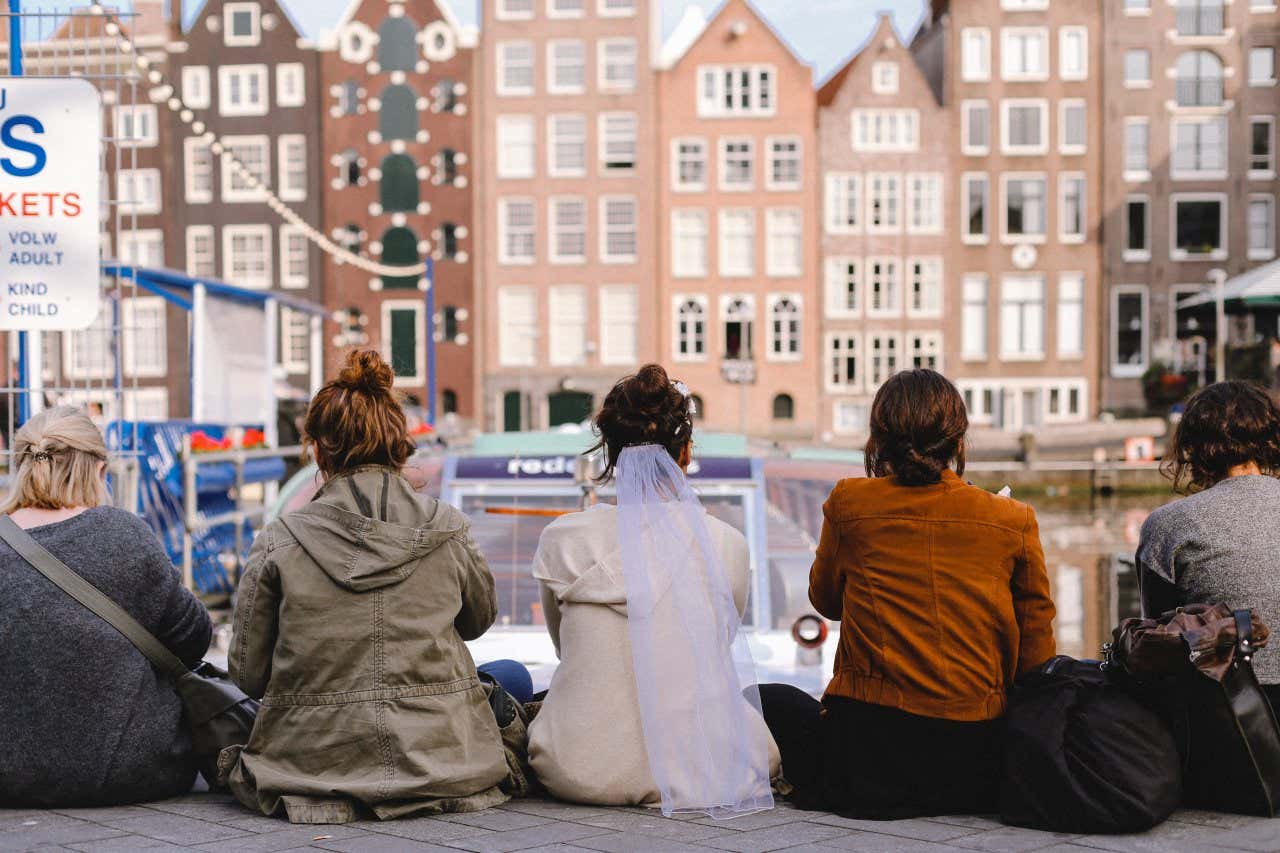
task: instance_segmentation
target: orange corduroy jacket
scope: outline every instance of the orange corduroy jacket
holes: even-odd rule
[[[948,469],[938,484],[905,487],[891,477],[844,480],[837,484],[824,506],[824,526],[810,578],[810,600],[820,614],[841,624],[833,678],[825,693],[930,717],[964,721],[990,720],[1004,715],[1007,691],[1015,676],[1043,663],[1056,653],[1052,627],[1055,612],[1035,515],[1031,507],[966,484]]]

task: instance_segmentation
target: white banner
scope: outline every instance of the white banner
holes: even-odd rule
[[[89,328],[99,310],[101,104],[98,91],[88,80],[68,78],[4,78],[0,83],[0,330],[72,330]]]

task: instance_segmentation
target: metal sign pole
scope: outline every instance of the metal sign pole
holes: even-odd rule
[[[436,332],[435,313],[436,304],[435,295],[434,266],[433,258],[429,257],[426,260],[426,269],[425,274],[427,282],[425,316],[426,321],[425,340],[426,348],[427,398],[425,403],[429,421],[433,428],[437,426],[437,360],[435,336]]]
[[[29,337],[27,332],[19,331],[17,335],[17,387],[22,390],[15,392],[17,417],[15,427],[25,423],[29,416],[30,403],[26,391],[28,384],[29,361],[28,357]],[[9,74],[14,77],[20,77],[24,75],[23,62],[21,0],[8,0],[9,22],[9,46],[10,60]],[[15,377],[6,369],[6,385],[12,382]]]

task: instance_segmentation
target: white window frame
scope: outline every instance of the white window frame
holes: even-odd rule
[[[606,284],[600,288],[598,297],[599,347],[599,361],[602,366],[626,366],[636,364],[639,358],[640,343],[639,336],[639,322],[641,314],[639,292],[637,286],[626,284]],[[610,300],[618,295],[629,296],[633,309],[628,317],[623,317],[620,322],[611,317]],[[630,336],[631,352],[615,356],[612,351],[622,337],[618,333],[621,328]]]
[[[640,220],[640,204],[637,196],[626,194],[602,195],[599,200],[599,259],[602,264],[633,264],[638,262],[640,238],[639,230]],[[631,229],[634,236],[635,250],[634,254],[614,255],[609,252],[608,243],[610,235],[615,232],[625,233],[625,229],[609,226],[607,219],[608,205],[613,202],[630,202],[633,214]]]
[[[552,39],[547,42],[546,52],[547,77],[546,81],[547,93],[554,95],[576,95],[585,93],[587,86],[587,51],[586,42],[581,39]],[[566,85],[558,82],[556,78],[557,70],[560,64],[556,53],[557,49],[569,45],[576,45],[581,51],[581,75],[582,83],[578,85]]]
[[[1247,254],[1248,260],[1270,260],[1276,257],[1276,198],[1274,194],[1264,193],[1252,193],[1248,195],[1246,211],[1246,234]],[[1258,247],[1253,244],[1252,225],[1252,212],[1254,204],[1262,202],[1268,206],[1270,227],[1269,246]]]
[[[305,66],[301,63],[282,63],[276,66],[276,105],[284,108],[301,107],[306,104],[306,81]],[[291,87],[288,79],[292,77],[296,93],[286,96],[286,91]]]
[[[904,289],[904,300],[907,316],[913,318],[940,318],[943,314],[944,295],[945,291],[944,262],[942,256],[909,256],[904,259],[905,284]],[[916,275],[914,269],[918,264],[921,268],[922,280],[931,281],[934,297],[932,305],[914,306],[915,291],[914,287]]]
[[[700,363],[708,361],[710,349],[709,332],[712,326],[708,296],[702,293],[679,293],[672,297],[672,343],[672,360],[679,363]],[[702,323],[702,331],[700,337],[696,330],[686,332],[681,328],[684,319],[680,311],[687,303],[695,303],[700,309],[701,313],[699,318]],[[690,342],[689,352],[681,353],[681,343]],[[698,343],[701,343],[701,352],[696,352]]]
[[[294,309],[281,303],[279,318],[280,342],[280,364],[286,373],[292,375],[299,375],[308,373],[309,369],[311,344],[310,339],[311,316],[305,312]],[[303,330],[292,326],[296,319],[304,323],[307,357],[301,361],[290,357],[293,353],[289,339],[291,335]]]
[[[869,318],[892,318],[904,316],[904,266],[902,257],[886,255],[872,255],[865,258],[862,270],[862,281],[864,297],[865,315]],[[875,290],[876,276],[874,272],[877,265],[889,269],[889,274],[882,278],[886,286],[882,292],[886,296],[881,307],[875,307]]]
[[[1000,324],[1000,360],[1004,362],[1019,362],[1044,361],[1046,353],[1047,319],[1047,279],[1043,273],[1006,273],[1001,277],[1000,306],[999,320]],[[1012,285],[1019,282],[1026,283],[1038,282],[1040,295],[1039,304],[1039,349],[1026,348],[1025,341],[1022,349],[1006,348],[1006,305],[1026,306],[1031,303],[1021,300],[1015,302],[1007,298],[1006,291]],[[1019,312],[1018,325],[1022,338],[1027,338],[1029,316],[1024,308]]]
[[[184,104],[191,109],[207,109],[211,104],[211,81],[210,70],[208,66],[193,66],[183,66],[181,73],[181,97]]]
[[[776,292],[767,294],[766,301],[767,312],[766,327],[765,361],[777,363],[794,363],[802,361],[804,357],[804,300],[799,292]],[[776,312],[780,303],[788,300],[795,308],[794,321],[796,325],[794,340],[796,348],[794,352],[776,352],[776,346],[780,343],[788,343],[791,337],[789,333],[779,335],[776,329]]]
[[[961,228],[962,242],[967,245],[983,245],[989,243],[992,231],[993,197],[991,182],[989,173],[983,172],[966,172],[961,174],[961,196],[960,200],[961,212]],[[983,219],[984,232],[980,234],[973,234],[968,230],[971,216],[969,187],[971,183],[976,181],[981,181],[985,187],[985,207]]]
[[[905,230],[908,235],[939,235],[943,233],[943,227],[945,204],[945,191],[944,172],[910,172],[905,175],[904,190],[906,214]],[[921,195],[932,199],[932,203],[926,208],[922,207],[924,218],[917,222],[917,201]],[[920,190],[930,185],[933,189],[932,194],[922,194]]]
[[[1143,194],[1128,194],[1125,198],[1122,210],[1122,258],[1126,263],[1147,262],[1151,260],[1152,255],[1151,251],[1152,239],[1151,229],[1152,225],[1152,202],[1150,196]],[[1130,203],[1141,201],[1144,206],[1144,235],[1145,249],[1129,249],[1128,214],[1128,207]]]
[[[804,150],[802,137],[793,135],[765,136],[764,145],[766,153],[764,176],[765,188],[770,191],[794,191],[802,188],[804,177]],[[774,164],[784,159],[794,159],[796,163],[796,179],[792,181],[774,181]],[[780,144],[795,144],[795,151],[780,158],[774,146]]]
[[[640,128],[638,115],[633,111],[613,111],[599,113],[597,123],[598,149],[598,173],[602,176],[629,176],[635,173],[636,165],[640,158]],[[618,141],[610,137],[609,124],[610,119],[630,118],[632,134],[630,138],[632,149],[632,166],[628,168],[607,168],[606,164],[611,161],[607,154],[610,141]]]
[[[610,3],[618,3],[620,0],[598,0],[597,7],[597,13],[599,17],[606,18],[612,18],[631,17],[636,14],[636,5],[635,0],[621,0],[626,6],[611,6]]]
[[[963,275],[961,294],[962,298],[961,323],[961,359],[968,362],[985,362],[989,359],[991,322],[990,321],[990,279],[987,274],[970,272]],[[978,307],[980,303],[981,313],[973,316],[981,320],[980,336],[975,341],[966,325],[970,307]],[[981,301],[971,298],[971,293],[981,289]],[[974,344],[981,344],[979,350]]]
[[[905,338],[904,366],[906,370],[917,366],[917,360],[926,362],[932,360],[932,364],[922,364],[918,366],[941,372],[945,369],[944,356],[944,337],[942,332],[938,330],[913,330],[906,333]]]
[[[863,206],[865,202],[863,195],[864,183],[863,174],[855,172],[828,172],[825,177],[824,197],[824,224],[827,235],[851,235],[861,233],[864,216]],[[851,211],[856,221],[851,225],[847,221]]]
[[[707,208],[676,208],[671,211],[670,221],[671,229],[672,278],[681,279],[695,279],[706,278],[710,273],[710,218]],[[687,263],[687,259],[681,248],[686,240],[701,240],[700,266]]]
[[[1089,35],[1087,27],[1078,25],[1061,26],[1058,31],[1059,37],[1059,78],[1064,81],[1083,81],[1089,78]],[[1082,68],[1078,70],[1068,69],[1067,64],[1069,53],[1067,48],[1068,40],[1073,35],[1080,37]],[[1048,8],[1048,1],[1044,1],[1044,8]]]
[[[271,290],[273,269],[272,246],[274,237],[272,227],[267,224],[251,224],[249,225],[227,225],[222,227],[222,250],[221,254],[223,277],[227,282],[249,289],[262,290]],[[237,278],[234,272],[235,254],[232,250],[235,238],[242,235],[260,237],[264,245],[263,278]]]
[[[277,157],[278,185],[277,194],[280,199],[286,201],[305,201],[307,197],[307,189],[309,181],[309,155],[306,134],[282,134],[277,139]],[[301,145],[302,159],[301,183],[294,187],[288,182],[289,170],[288,165],[290,161],[288,155],[293,145]]]
[[[1058,153],[1069,156],[1082,155],[1087,154],[1089,132],[1087,100],[1078,98],[1066,98],[1059,101],[1058,120],[1059,124],[1058,145]],[[1069,109],[1079,109],[1083,116],[1083,123],[1084,141],[1079,144],[1069,143],[1066,138],[1067,124],[1066,116]]]
[[[220,158],[221,201],[233,203],[256,203],[265,201],[268,197],[267,188],[270,184],[271,166],[271,154],[270,137],[268,135],[226,136],[222,140],[224,151]],[[265,180],[260,178],[258,187],[235,188],[232,183],[236,173],[230,162],[234,154],[233,148],[240,146],[255,146],[261,150],[265,167]]]
[[[495,93],[501,97],[525,97],[533,95],[536,90],[537,71],[536,66],[536,52],[533,42],[527,39],[512,39],[499,41],[495,45]],[[522,45],[528,49],[531,81],[527,87],[511,87],[506,84],[507,57],[506,52],[508,48]]]
[[[158,227],[121,231],[119,242],[120,259],[137,266],[163,266],[165,254],[164,248],[164,231]]]
[[[752,207],[732,208],[719,208],[717,226],[718,260],[718,270],[721,278],[754,278],[756,267],[756,255],[758,248],[758,233],[756,209]],[[737,255],[729,249],[727,238],[729,234],[728,223],[731,218],[740,218],[750,222],[749,237],[752,251]]]
[[[157,107],[153,104],[133,104],[116,106],[113,111],[113,132],[117,145],[124,148],[156,147],[159,141],[158,116]],[[139,117],[144,118],[149,131],[144,135],[138,135]],[[123,132],[126,117],[130,117],[131,132],[127,135]]]
[[[856,394],[861,392],[865,373],[865,354],[861,335],[854,331],[827,332],[824,338],[824,360],[823,379],[824,389],[830,394]],[[845,378],[848,372],[844,369],[851,354],[854,361],[854,376],[852,380]],[[837,363],[841,369],[837,370]]]
[[[697,114],[699,118],[770,117],[776,115],[778,96],[778,75],[776,66],[769,64],[745,64],[723,63],[702,65],[697,68]],[[745,71],[748,75],[748,105],[745,109],[738,105],[726,108],[724,80],[726,71],[740,74]],[[767,75],[769,97],[767,106],[761,106],[762,75]],[[708,93],[705,84],[709,74],[714,74],[713,92]]]
[[[533,178],[536,173],[537,152],[536,148],[537,138],[536,117],[530,114],[503,114],[496,117],[495,126],[495,146],[497,150],[497,178],[517,180]],[[514,152],[512,134],[521,131],[527,139],[528,149],[527,163],[523,164],[512,156]]]
[[[1000,101],[1000,122],[1001,152],[1007,156],[1043,156],[1049,152],[1049,100],[1042,98],[1007,98]],[[1039,130],[1040,143],[1036,145],[1014,145],[1010,139],[1011,124],[1010,111],[1014,108],[1038,108],[1040,117]]]
[[[532,367],[537,365],[539,349],[540,309],[537,288],[523,285],[502,285],[497,288],[496,310],[498,323],[497,347],[499,364],[504,367]],[[532,300],[531,317],[527,324],[517,324],[509,314],[510,300],[515,297]],[[421,305],[422,301],[415,301],[415,305]]]
[[[878,61],[873,63],[871,74],[873,94],[888,95],[898,94],[900,85],[900,70],[898,62],[888,61]]]
[[[625,37],[599,39],[596,44],[597,56],[596,68],[597,72],[597,87],[600,92],[614,94],[635,92],[637,87],[639,76],[639,45],[635,38]],[[631,82],[619,84],[608,80],[609,63],[607,59],[607,51],[609,47],[615,47],[624,45],[629,46],[632,52],[631,65]]]
[[[805,261],[805,226],[802,207],[770,207],[765,210],[765,221],[766,275],[773,278],[797,278],[804,275]],[[781,237],[793,239],[795,248],[794,265],[784,264],[785,256],[781,257],[775,249],[775,240]],[[779,234],[778,230],[786,224],[786,234]]]
[[[160,214],[163,209],[163,193],[162,174],[159,168],[149,167],[145,168],[129,168],[121,169],[116,172],[116,198],[122,214],[126,216],[133,215],[143,216]],[[144,189],[148,191],[138,192]]]
[[[123,374],[131,378],[154,378],[165,377],[168,372],[167,331],[167,309],[164,297],[136,295],[128,299],[122,300],[120,318],[123,353]],[[143,364],[138,363],[139,314],[145,311],[157,315],[159,322],[155,330],[159,342],[158,360]]]
[[[1085,172],[1059,172],[1057,176],[1058,192],[1058,208],[1057,212],[1059,241],[1064,244],[1082,244],[1089,229],[1088,212],[1088,181]],[[1067,218],[1066,213],[1066,192],[1069,181],[1080,180],[1082,187],[1082,196],[1080,200],[1080,209],[1081,231],[1077,234],[1073,234],[1066,231]]]
[[[1248,149],[1250,161],[1248,176],[1251,180],[1274,180],[1277,174],[1276,167],[1276,115],[1250,115],[1249,120],[1249,126]],[[1266,124],[1268,129],[1270,168],[1261,170],[1253,169],[1253,154],[1252,150],[1253,138],[1253,125],[1259,123]]]
[[[1178,117],[1169,121],[1169,174],[1173,180],[1226,180],[1228,176],[1230,157],[1230,124],[1226,116],[1206,116],[1194,118]],[[1205,170],[1181,170],[1177,168],[1177,130],[1180,125],[1205,125],[1216,122],[1221,124],[1222,132],[1222,168]]]
[[[1249,47],[1245,60],[1248,87],[1273,87],[1277,85],[1276,72],[1276,51],[1274,46],[1268,45],[1254,45]],[[1264,78],[1254,76],[1254,55],[1263,53],[1269,51],[1271,60],[1269,77]]]
[[[269,77],[267,64],[244,64],[242,65],[222,65],[218,67],[218,83],[219,115],[229,117],[266,116],[270,109]],[[259,86],[260,102],[244,101],[240,104],[233,104],[230,99],[232,89],[231,80],[238,75],[245,75],[246,82],[249,76],[257,77]],[[247,96],[249,88],[242,81],[243,94]]]
[[[1153,68],[1150,48],[1145,47],[1127,48],[1121,58],[1122,88],[1133,90],[1138,89],[1151,89],[1153,84],[1152,77]],[[1142,53],[1146,58],[1146,76],[1141,78],[1129,76],[1129,66],[1128,62],[1130,55],[1137,55]]]
[[[902,369],[905,362],[905,341],[901,334],[878,330],[869,330],[864,334],[866,347],[862,370],[864,384],[869,394],[875,392],[886,381]],[[883,375],[878,377],[875,368],[877,349],[876,343],[881,342],[880,351],[885,363],[880,371]]]
[[[184,232],[186,269],[188,275],[198,278],[216,278],[218,270],[216,254],[217,250],[215,230],[214,225],[188,225]],[[207,273],[197,267],[197,245],[200,240],[207,241],[208,249],[207,257],[199,259],[207,265]]]
[[[1059,272],[1055,321],[1055,342],[1057,358],[1061,360],[1078,360],[1084,358],[1085,322],[1085,273],[1077,271]],[[1065,309],[1072,304],[1079,310],[1074,318]],[[1074,323],[1067,325],[1074,319]]]
[[[547,168],[549,177],[585,177],[588,171],[589,156],[588,143],[588,125],[586,116],[581,113],[557,113],[548,115],[547,120]],[[567,168],[558,162],[557,154],[560,141],[557,137],[557,131],[561,130],[560,121],[575,120],[580,123],[581,129],[580,143],[582,154],[581,166],[577,168]]]
[[[1108,345],[1111,377],[1116,378],[1139,378],[1145,373],[1150,363],[1150,347],[1151,327],[1149,286],[1140,284],[1116,284],[1111,287],[1110,298],[1110,331]],[[1142,352],[1143,358],[1141,364],[1121,364],[1117,362],[1119,322],[1118,304],[1120,295],[1140,294],[1142,307]]]
[[[865,230],[867,234],[899,234],[903,232],[903,227],[906,216],[905,184],[902,173],[892,172],[869,172],[865,174],[864,193],[866,197]],[[875,224],[873,214],[876,199],[875,188],[878,179],[887,187],[896,187],[896,191],[885,196],[885,202],[892,201],[892,205],[887,204],[883,206],[885,210],[894,212],[893,219],[885,224]]]
[[[203,137],[189,136],[182,143],[182,152],[183,166],[182,170],[183,188],[183,196],[190,205],[207,204],[214,199],[214,152]],[[197,173],[196,164],[196,149],[204,149],[209,157],[209,167],[205,175],[209,184],[208,190],[201,190],[194,185]]]
[[[422,343],[425,337],[425,305],[422,300],[402,299],[389,299],[381,303],[380,308],[382,355],[388,364],[392,364],[392,328],[391,319],[393,311],[413,311],[415,319],[416,339],[414,374],[407,376],[394,376],[393,385],[400,387],[419,385],[425,375],[425,347]]]
[[[671,181],[673,192],[681,193],[704,192],[707,188],[709,183],[707,179],[711,169],[709,149],[709,144],[706,137],[677,137],[672,140],[671,155]],[[682,157],[681,148],[685,145],[700,145],[703,180],[699,182],[681,182],[681,173]]]
[[[1051,62],[1049,28],[1042,26],[1022,26],[1018,27],[1006,27],[1001,29],[1001,78],[1007,82],[1043,82],[1049,79]],[[1015,37],[1032,37],[1038,37],[1042,45],[1043,61],[1044,69],[1039,71],[1010,71],[1010,65],[1013,55],[1011,43]]]
[[[749,192],[755,190],[757,169],[757,155],[755,140],[752,136],[723,136],[718,139],[718,166],[719,186],[720,192]],[[747,154],[750,164],[750,180],[744,183],[730,183],[728,179],[729,175],[728,161],[730,145],[740,145],[745,143],[747,147]]]
[[[548,227],[548,258],[550,263],[558,265],[578,265],[586,263],[588,250],[589,206],[585,196],[555,195],[547,199],[548,211],[547,215]],[[558,250],[561,231],[557,214],[561,203],[576,204],[580,206],[582,217],[580,228],[582,239],[582,253],[578,255],[561,255]]]
[[[1128,182],[1145,182],[1151,179],[1150,167],[1151,163],[1150,142],[1151,144],[1150,123],[1149,118],[1138,116],[1127,116],[1124,120],[1124,131],[1122,156],[1124,162],[1123,179]],[[1146,130],[1146,169],[1138,170],[1132,170],[1128,168],[1128,145],[1129,141],[1128,134],[1130,126],[1144,126]]]
[[[846,256],[827,256],[824,263],[825,301],[826,316],[830,319],[855,319],[861,316],[864,290],[862,257]],[[850,267],[853,268],[854,287],[851,301],[849,294]]]
[[[310,283],[311,245],[305,228],[288,223],[279,226],[279,284],[282,289],[305,289]],[[290,242],[298,238],[302,238],[304,273],[298,274],[290,270]]]
[[[911,153],[919,150],[920,124],[918,109],[902,108],[855,108],[850,112],[852,151],[863,153]],[[892,139],[873,139],[870,131],[877,126],[877,122],[884,123],[885,128],[892,126],[895,132]]]
[[[1000,175],[1000,191],[999,212],[1002,243],[1009,244],[1023,243],[1042,244],[1047,241],[1049,226],[1049,215],[1051,208],[1050,186],[1046,172],[1007,172]],[[1018,181],[1040,180],[1044,188],[1043,197],[1043,232],[1039,234],[1011,234],[1008,229],[1008,185],[1011,180]]]
[[[985,82],[991,80],[991,59],[992,53],[991,32],[989,28],[979,27],[969,27],[961,30],[960,38],[961,50],[961,79],[965,82]],[[980,50],[983,60],[981,68],[970,68],[967,60],[971,49]],[[975,41],[981,43],[980,48],[978,46],[970,47]]]
[[[236,47],[255,46],[261,43],[262,27],[262,11],[258,2],[227,2],[223,8],[223,18],[224,44],[228,47]],[[232,23],[236,12],[250,12],[252,17],[252,34],[245,36],[238,36],[233,33]]]
[[[524,21],[533,20],[535,16],[535,12],[536,0],[529,0],[529,6],[528,10],[511,11],[508,7],[508,0],[494,0],[495,4],[495,19],[502,21]]]
[[[581,5],[579,9],[572,9],[568,10],[557,8],[557,0],[547,0],[546,5],[546,14],[549,19],[579,19],[585,17],[587,0],[579,0]]]
[[[547,320],[548,346],[547,355],[549,366],[583,366],[587,363],[590,313],[587,288],[577,284],[556,284],[548,289],[548,315]]]
[[[533,197],[520,196],[516,197],[505,197],[497,199],[498,263],[505,266],[526,266],[535,264],[537,259],[537,202]],[[511,235],[508,219],[508,211],[512,204],[529,205],[533,220],[528,229],[530,246],[532,250],[529,256],[512,256],[507,253],[508,239]],[[523,234],[524,228],[519,233]]]
[[[1229,198],[1227,193],[1209,192],[1179,192],[1169,194],[1169,213],[1170,259],[1174,261],[1223,261],[1229,257]],[[1206,254],[1189,254],[1177,249],[1177,206],[1180,201],[1215,201],[1219,202],[1220,218],[1220,231],[1222,244],[1216,251]]]
[[[985,99],[970,99],[961,101],[961,153],[967,156],[987,156],[990,152],[990,145],[992,133],[992,115],[989,101]],[[987,145],[970,145],[970,134],[972,127],[971,111],[976,108],[980,108],[986,112],[986,129]]]
[[[111,312],[107,306],[100,306],[97,316],[88,328],[66,332],[61,335],[63,347],[62,358],[63,375],[72,380],[107,379],[114,375],[115,361],[112,352],[111,340],[113,333]],[[82,347],[86,351],[83,359],[77,357]],[[86,368],[79,366],[83,360]]]

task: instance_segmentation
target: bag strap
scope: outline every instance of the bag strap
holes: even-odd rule
[[[190,672],[185,664],[122,608],[42,546],[6,514],[0,514],[0,538],[10,545],[25,561],[71,597],[113,627],[131,643],[163,674],[175,681]]]
[[[1246,662],[1250,661],[1254,653],[1253,634],[1251,611],[1244,609],[1233,612],[1237,633],[1237,650]]]

